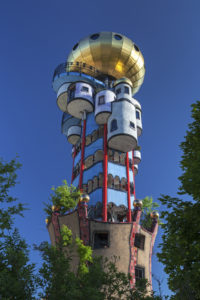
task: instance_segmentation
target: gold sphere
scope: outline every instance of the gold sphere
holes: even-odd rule
[[[56,206],[54,204],[51,208],[53,212],[58,211],[60,210],[60,206]]]
[[[47,224],[49,223],[49,219],[47,217],[45,220],[46,225]]]
[[[143,82],[145,73],[145,68],[144,59],[142,54],[140,50],[130,39],[123,35],[117,33],[111,32],[98,32],[100,33],[93,34],[83,39],[76,43],[72,50],[67,59],[68,70],[73,71],[78,71],[81,65],[82,72],[100,79],[99,75],[105,75],[109,76],[114,79],[119,79],[123,77],[128,78],[131,82],[133,86],[133,94],[135,94],[139,89]],[[101,73],[99,74],[90,68],[93,67]]]
[[[159,217],[159,213],[156,211],[151,212],[151,215],[150,215],[152,219],[158,219]]]
[[[81,195],[79,199],[80,202],[89,202],[90,200],[90,198],[88,194],[81,194]]]
[[[134,207],[138,207],[142,208],[143,204],[142,200],[137,199],[133,201],[133,203]]]

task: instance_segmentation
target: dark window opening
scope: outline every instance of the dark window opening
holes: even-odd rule
[[[74,45],[73,50],[76,50],[78,46],[78,43]]]
[[[117,130],[118,126],[117,128],[117,120],[115,119],[113,120],[112,120],[110,128],[110,132]]]
[[[87,92],[89,92],[89,88],[85,86],[82,86],[81,91],[89,93]]]
[[[136,111],[136,119],[140,119],[140,112],[138,111]]]
[[[116,95],[120,94],[121,92],[121,88],[118,88],[116,91]]]
[[[99,233],[95,233],[94,236],[94,244],[93,249],[109,248],[107,247],[109,247],[108,236],[108,232],[103,232]]]
[[[116,40],[121,40],[122,38],[120,35],[116,34],[114,36]]]
[[[134,123],[130,121],[130,127],[133,129],[135,129],[135,124]]]
[[[125,86],[124,89],[124,93],[129,94],[129,87]]]
[[[137,52],[139,52],[139,48],[138,47],[135,43],[134,46],[134,47]]]
[[[70,100],[74,98],[75,96],[75,86],[74,86],[70,88],[69,94],[69,98]]]
[[[98,99],[98,105],[106,104],[105,103],[105,96],[103,95],[102,97],[101,95]]]
[[[100,35],[97,33],[92,35],[89,37],[93,40],[99,39],[98,38]]]
[[[136,234],[135,237],[134,246],[140,249],[144,250],[145,236],[141,234]]]
[[[144,278],[144,269],[145,268],[136,266],[135,269],[135,277],[136,281]]]

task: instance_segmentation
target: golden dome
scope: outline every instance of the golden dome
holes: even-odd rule
[[[133,203],[134,207],[138,207],[142,208],[143,204],[142,200],[139,200],[137,199],[133,201]]]
[[[138,47],[129,39],[123,35],[112,32],[101,32],[99,33],[93,34],[79,41],[73,48],[71,52],[68,57],[67,61],[70,71],[75,71],[82,66],[82,72],[90,75],[92,74],[91,69],[87,66],[91,66],[98,70],[101,74],[108,75],[115,79],[119,79],[123,77],[127,78],[132,82],[133,88],[133,93],[137,92],[143,82],[145,73],[144,59],[142,54]],[[94,73],[93,71],[93,76],[99,78],[99,72]]]
[[[151,218],[156,219],[160,218],[159,217],[159,213],[157,211],[153,211],[151,214]]]
[[[90,198],[88,194],[82,194],[79,199],[80,202],[89,202]]]

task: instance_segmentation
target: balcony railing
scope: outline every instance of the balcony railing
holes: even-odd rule
[[[101,72],[94,67],[85,63],[79,62],[65,62],[67,63],[62,63],[58,65],[54,72],[53,77],[53,82],[55,78],[55,77],[60,75],[63,74],[71,72],[76,72],[80,74],[84,73],[82,75],[87,77],[88,76],[91,80],[90,76],[95,78],[102,74],[101,73]],[[85,73],[87,74],[84,74]]]

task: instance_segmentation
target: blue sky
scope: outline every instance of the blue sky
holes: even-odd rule
[[[181,173],[179,166],[181,152],[178,146],[184,137],[190,117],[190,105],[198,99],[199,93],[200,63],[199,57],[200,47],[200,40],[199,36],[200,20],[199,16],[200,6],[199,0],[147,0],[101,1],[27,0],[12,1],[1,1],[0,10],[0,35],[1,39],[0,56],[0,99],[1,103],[0,112],[1,154],[4,159],[9,160],[18,154],[23,167],[19,172],[19,183],[14,192],[22,202],[27,203],[29,209],[25,214],[25,218],[16,220],[21,232],[29,244],[38,243],[49,238],[44,221],[43,202],[48,200],[51,186],[58,186],[65,177],[70,183],[72,162],[71,155],[71,148],[60,131],[61,113],[56,105],[56,96],[53,91],[51,84],[53,72],[57,65],[65,61],[68,54],[79,39],[99,31],[114,31],[125,35],[134,41],[140,48],[144,56],[146,67],[146,76],[142,87],[136,97],[142,105],[143,111],[143,134],[139,141],[142,147],[142,160],[136,180],[136,192],[139,199],[147,195],[152,196],[156,200],[160,194],[169,194],[175,197],[179,183],[177,178]],[[165,278],[161,265],[157,263],[154,255],[153,272],[160,278]],[[39,259],[37,254],[31,252],[31,258],[36,261]],[[156,241],[156,246],[160,240],[160,233]],[[165,282],[162,289],[167,292]]]

